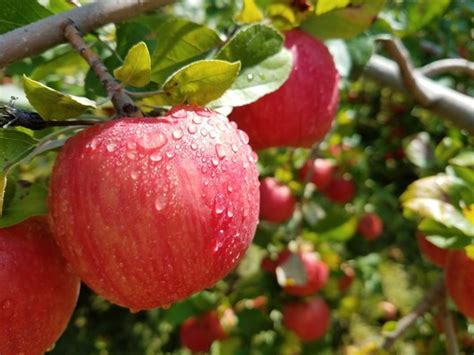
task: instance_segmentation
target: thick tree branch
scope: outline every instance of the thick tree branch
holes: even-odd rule
[[[0,36],[0,69],[11,63],[40,53],[61,43],[66,42],[62,31],[67,21],[71,20],[85,33],[89,32],[102,26],[109,23],[116,23],[126,20],[144,12],[156,9],[160,6],[173,2],[173,0],[102,0],[53,16],[49,17],[26,26],[11,31]]]
[[[458,72],[463,73],[471,77],[474,77],[474,62],[469,61],[465,59],[459,58],[453,58],[451,59],[444,59],[433,62],[419,69],[420,73],[426,76],[433,76],[446,73],[453,72]]]
[[[89,48],[83,39],[76,25],[72,21],[65,26],[64,31],[65,37],[77,52],[85,59],[109,94],[112,102],[117,111],[118,117],[141,117],[141,113],[130,97],[123,88],[108,71],[106,67],[97,54]]]
[[[425,93],[419,84],[416,76],[415,75],[415,70],[407,50],[399,39],[382,39],[381,41],[387,51],[394,60],[398,64],[401,77],[406,88],[411,95],[413,95],[414,99],[423,106],[429,106],[435,99],[434,97],[430,97],[429,93]]]
[[[414,324],[417,319],[430,309],[443,297],[445,288],[444,277],[442,277],[429,291],[417,306],[408,314],[397,322],[397,327],[395,330],[385,337],[382,347],[385,350],[389,350],[396,341],[408,328]]]
[[[429,110],[450,121],[457,126],[464,129],[471,134],[474,134],[474,98],[468,96],[433,81],[417,72],[413,73],[416,78],[420,89],[431,97],[436,97],[436,101],[430,105]],[[404,93],[407,95],[412,95],[407,91],[400,73],[398,64],[380,55],[373,55],[367,65],[364,73],[365,77],[375,80],[381,84]]]

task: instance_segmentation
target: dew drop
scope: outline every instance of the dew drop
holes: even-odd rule
[[[259,78],[263,80],[267,79],[266,78],[265,74],[260,72],[261,73],[258,73]]]
[[[237,129],[238,127],[236,122],[235,121],[231,121],[230,124],[233,128]]]
[[[243,130],[238,130],[239,134],[239,135],[241,139],[244,144],[248,144],[249,142],[249,138],[246,132],[242,131]]]
[[[208,132],[204,127],[200,132],[203,137],[207,136]]]
[[[232,151],[236,153],[237,151],[238,153],[238,149],[239,149],[237,145],[236,144],[232,144],[231,147]]]
[[[216,195],[215,200],[215,210],[216,214],[221,214],[224,212],[225,208],[225,200],[223,196],[220,193]]]
[[[211,112],[208,109],[204,108],[205,109],[201,109],[196,111],[197,115],[204,117],[209,117],[211,116]]]
[[[248,74],[247,75],[247,79],[248,81],[252,81],[254,79],[254,75],[250,73]]]
[[[187,114],[185,110],[179,110],[174,112],[170,115],[173,117],[176,118],[183,118],[187,117]]]
[[[231,218],[232,218],[234,214],[232,210],[230,209],[228,209],[227,214],[228,217]]]
[[[138,172],[134,171],[132,171],[131,173],[131,177],[134,181],[135,180],[138,178]]]
[[[209,136],[212,138],[216,138],[217,134],[214,130],[212,130],[209,132]]]
[[[171,170],[171,166],[170,165],[166,165],[165,169],[166,171],[170,171]]]
[[[203,166],[201,169],[202,173],[205,174],[206,174],[208,170],[207,167]]]
[[[167,139],[163,133],[150,132],[142,136],[138,143],[139,143],[139,145],[146,149],[153,149],[160,148],[166,144],[167,143]]]
[[[137,145],[135,142],[131,141],[127,143],[127,148],[130,149],[135,149]]]
[[[156,162],[158,162],[162,160],[162,155],[158,153],[154,153],[150,156],[150,160]]]
[[[256,152],[252,151],[251,154],[253,161],[256,162],[258,161],[258,156]]]
[[[217,128],[222,131],[225,131],[226,129],[226,125],[222,122],[218,122],[217,124]]]
[[[215,147],[216,153],[219,158],[222,159],[226,156],[226,149],[224,145],[220,144],[216,144]]]
[[[232,193],[233,189],[230,185],[229,187],[228,185],[227,190],[229,193]]]
[[[197,124],[201,124],[202,122],[202,118],[198,116],[193,116],[193,117],[192,121]]]
[[[173,151],[168,151],[167,150],[166,155],[169,159],[171,159],[175,156],[175,152]]]
[[[205,178],[203,182],[204,186],[208,186],[209,185],[209,181],[206,179]]]
[[[93,139],[90,144],[90,148],[93,150],[95,150],[97,146],[98,142],[97,139]]]
[[[198,128],[195,124],[190,124],[187,129],[190,134],[195,134],[197,132]]]
[[[180,129],[176,129],[178,130],[173,131],[172,135],[175,140],[180,140],[183,136],[183,131]]]
[[[127,157],[131,160],[135,160],[137,157],[137,153],[134,151],[128,151],[126,155],[127,155]]]
[[[217,158],[212,158],[211,161],[214,166],[218,166],[219,162]]]
[[[167,205],[167,196],[164,192],[163,194],[158,194],[158,195],[155,200],[155,209],[158,211],[162,211]]]
[[[109,152],[112,152],[116,150],[117,149],[117,145],[113,143],[111,143],[106,146],[106,150]]]

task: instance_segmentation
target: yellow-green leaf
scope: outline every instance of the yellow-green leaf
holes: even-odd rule
[[[0,217],[2,216],[3,208],[3,201],[5,193],[5,189],[7,180],[5,175],[1,174],[0,175]]]
[[[241,12],[236,16],[236,20],[239,22],[244,23],[252,23],[261,21],[263,19],[263,15],[259,8],[256,5],[254,0],[244,0],[243,3],[243,7]]]
[[[216,60],[201,60],[188,65],[177,72],[170,78],[165,83],[162,88],[163,92],[157,95],[144,99],[141,103],[146,105],[157,106],[184,104],[182,103],[204,105],[220,97],[234,82],[240,70],[240,62],[231,63],[226,61]]]
[[[343,8],[350,4],[350,0],[318,0],[316,6],[316,14],[319,15],[326,13],[339,8]]]
[[[151,70],[151,62],[149,50],[145,42],[140,42],[132,47],[128,52],[122,66],[114,70],[115,77],[124,83],[131,86],[140,87],[146,86],[150,82]]]
[[[95,102],[83,97],[79,97],[62,93],[47,86],[24,75],[23,78],[23,82],[25,93],[30,103],[39,114],[46,120],[59,120],[76,117],[89,108],[96,108]]]

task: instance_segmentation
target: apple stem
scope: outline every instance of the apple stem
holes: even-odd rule
[[[86,61],[94,72],[108,93],[117,112],[117,117],[142,117],[142,115],[138,108],[122,86],[115,79],[108,71],[106,67],[98,55],[92,50],[88,46],[82,37],[80,30],[74,22],[70,19],[64,28],[64,35],[71,45]]]
[[[439,281],[426,293],[424,297],[416,307],[408,314],[402,318],[397,322],[397,328],[392,332],[386,336],[384,340],[382,345],[382,349],[389,350],[399,337],[411,326],[415,323],[417,319],[432,308],[436,304],[442,299],[445,294],[445,286],[444,277],[441,277]]]

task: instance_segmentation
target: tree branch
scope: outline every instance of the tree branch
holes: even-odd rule
[[[459,58],[454,58],[452,59],[444,59],[436,61],[424,66],[419,69],[420,73],[426,76],[433,76],[450,72],[458,72],[463,73],[471,77],[474,77],[474,62],[469,61],[465,59]]]
[[[411,95],[413,95],[414,99],[423,106],[429,106],[435,99],[424,92],[418,83],[417,79],[415,76],[415,70],[407,50],[399,39],[394,39],[382,39],[379,41],[383,43],[386,50],[395,61],[398,64],[401,77],[406,88]]]
[[[447,301],[446,296],[446,290],[444,290],[442,299],[439,305],[439,311],[442,318],[443,327],[444,329],[447,354],[450,355],[459,355],[459,350],[457,342],[456,334],[453,321],[451,314],[447,308],[446,301]]]
[[[115,23],[123,21],[133,17],[141,13],[153,10],[163,5],[174,2],[174,0],[102,0],[49,17],[31,24],[11,31],[0,36],[0,69],[11,63],[40,53],[61,43],[66,42],[63,33],[63,29],[68,20],[72,20],[85,33],[89,32],[102,26],[109,23]]]
[[[443,297],[445,288],[444,277],[442,277],[428,292],[418,305],[408,314],[397,322],[397,328],[392,332],[386,336],[382,346],[383,350],[389,350],[396,341],[408,328],[414,324],[417,319],[431,308]]]
[[[88,47],[81,35],[79,30],[75,24],[71,21],[64,27],[64,35],[74,49],[85,59],[109,94],[112,102],[117,111],[118,117],[142,117],[141,113],[130,97],[123,88],[108,71],[106,67],[98,55]]]
[[[423,92],[428,93],[430,97],[437,97],[436,101],[432,103],[428,109],[438,115],[450,121],[455,125],[466,130],[469,134],[474,134],[474,98],[468,96],[449,88],[429,79],[417,72],[413,73],[416,78],[418,85]],[[364,73],[365,77],[376,81],[383,85],[390,87],[406,94],[411,95],[406,89],[397,64],[394,62],[380,55],[373,55],[367,65]]]

